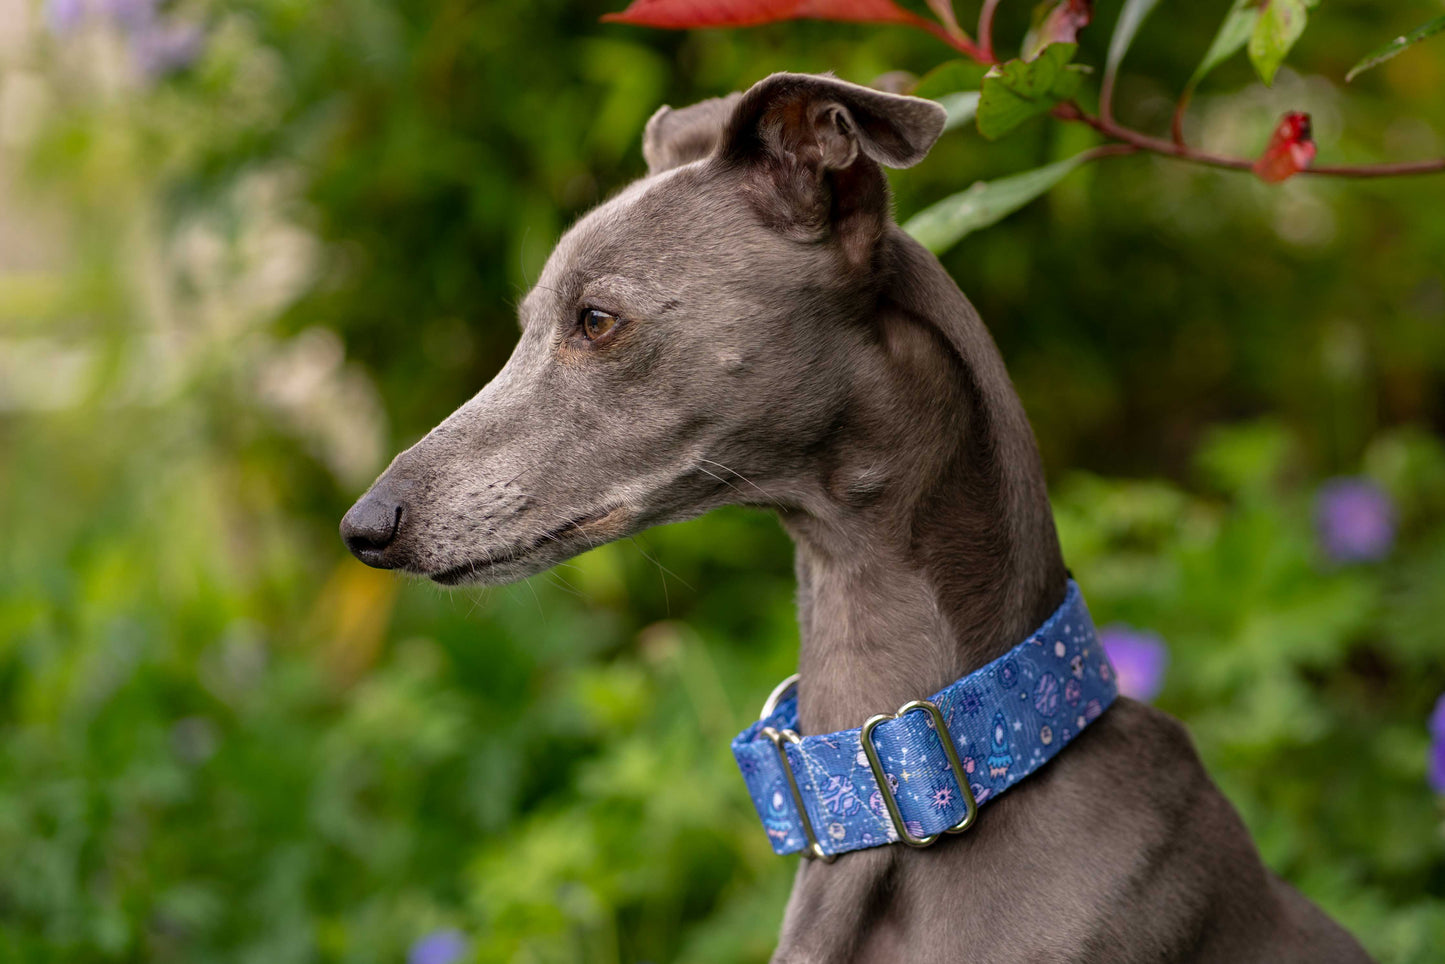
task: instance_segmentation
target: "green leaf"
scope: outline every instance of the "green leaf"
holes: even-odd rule
[[[944,95],[962,91],[977,91],[989,67],[971,61],[956,59],[942,64],[925,74],[915,85],[911,93],[915,96],[938,100]]]
[[[961,59],[947,62],[929,72],[916,83],[911,93],[915,96],[933,99],[945,107],[948,116],[944,127],[945,131],[954,129],[973,120],[977,113],[980,96],[979,89],[989,67]]]
[[[1308,8],[1315,4],[1310,0],[1267,0],[1261,10],[1248,43],[1248,53],[1260,77],[1267,85],[1271,85],[1279,67],[1305,29]]]
[[[1052,44],[1033,61],[1014,60],[993,67],[983,79],[982,94],[977,113],[977,127],[988,139],[997,139],[1025,122],[1050,110],[1055,104],[1073,97],[1079,88],[1086,69],[1069,63],[1077,49],[1076,44]]]
[[[1245,46],[1254,31],[1259,15],[1258,0],[1236,0],[1218,31],[1209,49],[1187,84],[1191,92],[1215,67],[1227,60]]]
[[[975,91],[961,91],[934,98],[947,110],[947,117],[944,127],[945,132],[971,122],[976,116],[982,93]]]
[[[1346,82],[1350,82],[1359,74],[1395,57],[1409,47],[1435,34],[1445,31],[1445,15],[1430,21],[1407,34],[1397,37],[1371,53],[1352,68],[1346,76]]]
[[[942,253],[968,234],[997,222],[1046,192],[1077,167],[1089,160],[1089,154],[1085,152],[1054,164],[991,181],[975,183],[967,189],[944,199],[918,213],[904,225],[904,230],[935,253]]]
[[[1105,76],[1113,76],[1116,72],[1143,22],[1152,11],[1159,0],[1126,0],[1118,19],[1110,44],[1106,61]]]

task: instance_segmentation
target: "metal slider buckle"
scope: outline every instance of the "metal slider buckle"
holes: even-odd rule
[[[806,808],[788,756],[785,749],[784,742],[801,743],[801,737],[793,730],[778,730],[772,727],[764,727],[760,732],[772,741],[778,753],[807,842],[807,845],[801,853],[804,858],[821,860],[826,863],[832,863],[837,856],[826,853],[819,844]]]
[[[791,729],[781,730],[768,726],[759,731],[772,742],[779,756],[808,845],[801,852],[806,859],[817,859],[827,863],[833,862],[837,856],[824,852],[816,836],[785,748],[785,742],[801,744],[801,736]],[[765,721],[775,713],[777,707],[797,686],[799,675],[795,673],[785,679],[775,687],[766,700],[759,717],[760,721]]]
[[[917,700],[904,704],[895,714],[881,714],[871,717],[862,727],[860,740],[881,795],[900,839],[912,847],[926,847],[937,841],[943,833],[959,833],[971,828],[977,816],[977,803],[943,715],[937,705],[927,700]],[[934,726],[966,805],[965,814],[958,823],[944,831],[921,838],[912,836],[907,828],[872,738],[873,731],[881,723],[902,717],[916,710],[923,710],[929,713],[934,722]]]

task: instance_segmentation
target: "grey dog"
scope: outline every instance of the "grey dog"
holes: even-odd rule
[[[1011,649],[1060,605],[1067,583],[1036,442],[994,343],[972,307],[935,258],[893,224],[883,168],[917,164],[942,131],[940,106],[813,75],[775,74],[739,94],[653,115],[643,139],[649,174],[588,214],[564,235],[520,309],[521,340],[503,370],[474,397],[393,462],[341,523],[346,544],[366,564],[424,575],[444,585],[505,583],[538,573],[597,544],[738,502],[772,507],[796,543],[803,733],[831,733],[933,692]],[[1208,777],[1183,726],[1162,712],[1122,698],[1055,760],[984,812],[975,828],[920,851],[894,845],[800,866],[773,962],[1358,962],[1370,959],[1346,932],[1264,867],[1239,817]]]

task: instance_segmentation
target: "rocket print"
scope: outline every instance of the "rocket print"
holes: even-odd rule
[[[1007,744],[1007,724],[1004,715],[1000,712],[995,714],[992,727],[992,753],[986,758],[990,776],[993,780],[998,781],[1007,775],[1010,767],[1014,761]]]

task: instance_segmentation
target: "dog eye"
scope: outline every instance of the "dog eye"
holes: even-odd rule
[[[618,321],[617,317],[597,309],[585,309],[582,314],[581,323],[584,334],[590,341],[596,341],[608,335],[615,327]]]

